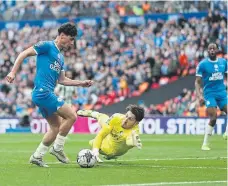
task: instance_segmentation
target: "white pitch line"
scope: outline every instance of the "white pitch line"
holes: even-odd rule
[[[154,158],[138,159],[124,159],[108,160],[107,162],[123,162],[140,161],[167,161],[184,160],[215,160],[224,159],[228,159],[228,157],[179,157],[175,158]],[[26,150],[6,150],[0,149],[0,152],[9,153],[32,153],[32,151]]]
[[[179,185],[194,184],[208,184],[223,183],[227,183],[227,181],[194,181],[192,182],[164,182],[154,183],[150,183],[134,184],[125,184],[109,185],[102,185],[105,186],[150,186],[165,185]]]
[[[227,159],[228,157],[198,157],[200,158],[194,157],[185,157],[181,158],[181,157],[179,158],[153,158],[149,159],[151,158],[147,159],[132,159],[124,160],[122,159],[118,160],[118,159],[115,161],[128,161],[126,162],[130,161],[128,162],[133,161],[166,161],[181,160],[211,160],[215,159],[213,160],[220,159]]]
[[[227,168],[221,167],[211,167],[195,166],[168,166],[152,165],[129,165],[132,167],[138,167],[153,168],[170,169],[214,169],[227,170]],[[130,166],[127,164],[119,164],[113,165],[115,164],[110,164],[100,163],[99,166],[106,167],[115,167],[120,166],[124,167],[125,166]],[[61,164],[60,162],[45,162],[49,165],[52,165]],[[77,163],[75,161],[71,161],[73,162],[69,163],[70,165],[75,164]]]
[[[205,167],[199,166],[201,167],[197,166],[196,167],[192,166],[168,166],[152,165],[129,165],[132,167],[138,167],[153,168],[169,169],[214,169],[227,170],[227,168],[221,167]],[[113,165],[107,164],[100,164],[98,165],[106,167],[122,166],[129,166],[127,163],[126,165],[122,164]]]

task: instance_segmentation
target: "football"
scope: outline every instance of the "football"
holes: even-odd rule
[[[78,153],[77,158],[77,163],[81,166],[79,167],[86,168],[91,168],[95,165],[96,161],[96,160],[95,156],[94,156],[92,151],[88,149],[83,149]]]

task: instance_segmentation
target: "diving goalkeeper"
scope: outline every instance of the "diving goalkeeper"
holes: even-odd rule
[[[99,157],[99,153],[103,154],[105,159],[115,159],[120,156],[128,152],[128,150],[134,147],[141,149],[142,145],[141,141],[139,137],[139,128],[138,124],[144,117],[144,109],[136,105],[129,105],[126,109],[128,113],[124,114],[116,113],[110,117],[105,114],[90,110],[78,110],[77,114],[80,116],[89,117],[96,119],[101,127],[101,129],[95,138],[88,143],[92,146],[92,150],[98,162],[102,162]]]

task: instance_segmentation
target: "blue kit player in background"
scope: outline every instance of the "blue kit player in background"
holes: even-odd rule
[[[69,79],[65,76],[64,65],[64,58],[62,54],[61,55],[61,50],[67,51],[74,45],[76,34],[77,36],[77,30],[75,25],[71,23],[64,23],[58,30],[58,35],[55,40],[51,41],[44,41],[40,42],[29,48],[20,53],[16,60],[11,72],[7,75],[6,80],[10,83],[12,83],[20,66],[26,57],[33,56],[37,55],[36,70],[36,74],[34,82],[34,88],[32,92],[32,100],[39,108],[43,117],[47,120],[50,126],[50,130],[45,134],[42,141],[39,145],[35,152],[30,158],[30,163],[35,164],[42,167],[48,167],[48,165],[43,161],[43,157],[48,150],[52,143],[54,142],[53,146],[49,149],[50,154],[54,155],[60,162],[68,164],[69,160],[63,151],[66,137],[77,117],[76,113],[73,110],[70,105],[66,104],[62,99],[58,97],[54,94],[54,90],[57,83],[67,86],[78,86],[89,87],[94,83],[90,80],[81,81]]]
[[[201,149],[204,150],[210,150],[208,139],[212,134],[212,132],[216,123],[217,115],[217,107],[218,105],[219,109],[227,114],[227,93],[226,88],[224,84],[224,77],[226,72],[227,74],[227,61],[223,58],[219,58],[217,57],[218,49],[217,45],[214,43],[210,43],[208,47],[208,53],[209,57],[202,60],[199,64],[196,69],[196,78],[195,83],[196,93],[200,103],[201,104],[205,102],[205,104],[207,108],[207,112],[210,119],[209,123],[206,128],[205,133],[204,141]],[[204,86],[203,90],[203,94],[202,96],[201,89],[201,84],[202,80]],[[226,127],[226,131],[224,135],[225,140],[227,137],[227,125]]]

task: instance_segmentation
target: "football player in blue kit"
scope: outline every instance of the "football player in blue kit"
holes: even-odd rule
[[[54,142],[53,146],[49,149],[50,154],[54,155],[60,162],[68,164],[69,160],[63,151],[66,137],[77,117],[76,113],[73,110],[70,105],[66,104],[63,100],[55,95],[54,90],[57,83],[67,86],[77,86],[88,87],[92,85],[94,81],[88,80],[82,81],[69,79],[65,76],[64,65],[64,57],[61,52],[62,50],[65,51],[69,50],[74,44],[77,33],[76,26],[72,23],[66,23],[59,27],[58,31],[58,35],[55,40],[49,41],[42,41],[27,49],[20,53],[15,62],[11,72],[7,75],[6,80],[11,84],[15,78],[17,72],[24,59],[30,56],[37,56],[36,65],[36,74],[34,82],[34,88],[32,92],[32,100],[39,108],[42,115],[48,122],[50,126],[50,130],[45,134],[41,142],[38,147],[34,153],[30,158],[29,162],[37,165],[41,167],[48,167],[48,165],[43,161],[43,157],[47,152],[52,143]]]
[[[227,61],[223,58],[217,58],[218,48],[215,43],[210,43],[208,46],[208,53],[209,57],[202,60],[199,64],[196,69],[196,76],[195,85],[196,93],[200,103],[205,103],[207,110],[208,115],[210,119],[209,123],[206,128],[205,133],[203,144],[201,148],[203,150],[210,150],[208,139],[212,134],[212,132],[216,123],[217,115],[217,105],[219,109],[227,114],[227,93],[226,88],[224,84],[224,77],[227,72]],[[203,94],[202,96],[201,89],[201,82],[203,82]],[[224,135],[225,140],[227,137],[227,125],[226,127],[226,131]]]

